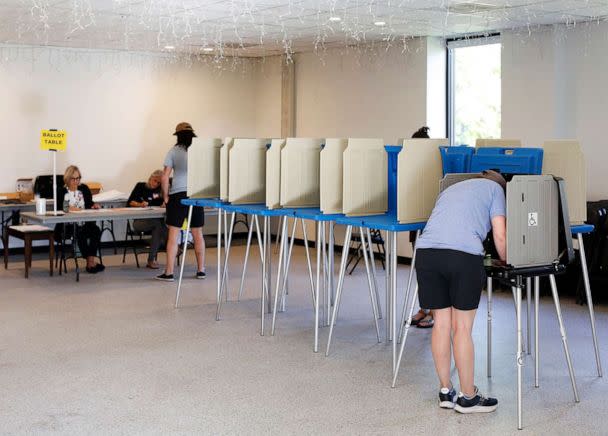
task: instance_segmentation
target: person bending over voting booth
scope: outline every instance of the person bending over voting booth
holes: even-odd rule
[[[416,267],[418,280],[420,305],[433,311],[435,322],[432,335],[432,352],[438,377],[440,382],[439,405],[462,413],[489,412],[496,410],[499,401],[493,398],[485,398],[474,385],[474,350],[471,332],[482,289],[487,279],[483,262],[483,242],[491,229],[497,251],[502,260],[506,260],[506,216],[505,195],[506,181],[501,174],[494,171],[484,171],[478,177],[457,183],[440,193],[424,231],[416,243],[417,253]],[[451,357],[453,353],[458,372],[461,392],[457,395],[450,377]],[[451,349],[453,332],[453,352]]]
[[[167,260],[165,271],[155,278],[164,281],[174,281],[173,273],[178,247],[178,236],[184,222],[188,217],[188,207],[180,202],[187,198],[187,185],[188,149],[192,144],[192,140],[196,135],[191,125],[186,122],[177,124],[174,135],[178,137],[176,144],[170,149],[165,158],[162,182],[163,203],[166,207],[166,223],[168,227],[167,252]],[[204,254],[205,246],[202,231],[204,223],[204,208],[195,207],[190,218],[190,226],[194,241],[197,264],[196,278],[203,280],[206,276],[204,265]],[[173,180],[169,189],[169,178],[173,171]]]

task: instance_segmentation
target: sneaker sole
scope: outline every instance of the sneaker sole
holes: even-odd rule
[[[478,413],[488,413],[493,412],[497,409],[498,405],[490,406],[477,406],[479,405],[468,407],[463,407],[457,404],[456,404],[454,408],[455,411],[459,413],[465,414]]]
[[[453,402],[447,401],[441,401],[439,402],[439,406],[440,408],[449,409],[454,409],[455,405]]]
[[[202,277],[196,276],[196,280],[197,279],[203,280],[206,279],[206,276]]]
[[[156,280],[168,282],[172,282],[175,280],[173,279],[167,279],[163,278],[155,277]]]

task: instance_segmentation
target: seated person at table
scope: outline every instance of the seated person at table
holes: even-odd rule
[[[72,212],[87,209],[99,209],[99,205],[95,204],[93,201],[91,192],[88,186],[84,184],[80,184],[81,178],[81,173],[77,166],[69,165],[65,171],[63,179],[64,181],[64,186],[58,189],[57,198],[59,205],[63,204],[65,212]],[[105,268],[103,264],[96,263],[95,258],[99,248],[101,231],[95,222],[87,222],[83,223],[75,223],[78,246],[82,255],[86,260],[86,272],[93,274],[103,271]],[[65,227],[64,237],[68,238],[73,235],[74,226],[70,224]],[[60,236],[64,229],[64,224],[58,224],[55,229],[55,233]]]
[[[162,170],[155,170],[149,177],[148,182],[141,182],[137,183],[130,195],[128,202],[128,207],[138,207],[161,206],[163,203],[161,188]],[[151,236],[150,249],[146,267],[152,269],[159,269],[156,259],[159,248],[162,242],[166,240],[167,234],[167,229],[162,218],[157,219],[138,219],[133,221],[132,227],[135,232],[151,232]]]
[[[483,262],[483,242],[491,229],[497,252],[503,261],[506,257],[506,217],[505,195],[506,181],[498,172],[484,170],[479,177],[454,184],[439,194],[435,206],[423,232],[416,242],[417,254],[416,268],[419,287],[419,300],[421,306],[432,310],[434,319],[431,346],[436,370],[440,383],[439,406],[462,413],[493,412],[499,404],[496,399],[482,397],[474,383],[474,348],[471,334],[482,288],[487,280]],[[460,392],[457,396],[450,377],[452,352],[459,377]]]

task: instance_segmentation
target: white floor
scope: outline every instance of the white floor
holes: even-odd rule
[[[483,392],[499,397],[500,405],[496,413],[480,416],[465,416],[437,408],[436,395],[437,384],[430,352],[430,330],[412,329],[397,388],[390,389],[390,346],[376,343],[363,266],[346,280],[343,302],[330,356],[312,352],[312,316],[310,290],[302,247],[294,247],[288,311],[279,315],[276,336],[259,336],[260,259],[253,255],[243,301],[225,303],[222,322],[215,322],[215,249],[208,250],[208,280],[192,280],[192,258],[187,269],[190,277],[184,282],[181,309],[172,308],[176,284],[153,281],[154,271],[135,268],[132,255],[124,266],[118,256],[106,256],[107,270],[95,276],[84,274],[77,285],[72,271],[66,276],[49,278],[45,260],[35,261],[29,280],[24,280],[22,258],[12,257],[8,272],[0,269],[0,434],[411,434],[608,434],[606,415],[607,376],[600,380],[596,373],[587,308],[563,298],[562,306],[582,403],[574,404],[552,302],[547,296],[541,300],[541,388],[532,388],[534,360],[526,358],[524,400],[524,432],[516,432],[515,336],[512,294],[499,292],[495,297],[494,332],[494,378],[485,377],[485,295],[475,327],[477,383]],[[599,305],[596,310],[603,362],[608,370],[608,307]],[[236,295],[243,257],[243,247],[234,247],[231,265],[230,298]],[[400,265],[398,282],[402,291],[409,269]],[[321,347],[324,351],[328,328],[321,330]]]

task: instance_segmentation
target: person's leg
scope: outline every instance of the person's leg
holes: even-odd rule
[[[99,243],[100,233],[99,228],[93,223],[86,223],[79,227],[77,233],[77,241],[81,254],[86,260],[86,268],[94,268],[96,264],[95,257]]]
[[[440,388],[452,388],[450,373],[451,367],[451,342],[452,320],[452,308],[445,308],[443,309],[437,309],[432,311],[434,316],[435,323],[433,328],[431,341],[432,345],[432,352],[436,370],[440,383]]]
[[[191,231],[193,236],[195,249],[195,253],[197,262],[197,272],[205,272],[205,243],[204,238],[202,232],[202,227],[192,228]]]
[[[164,222],[161,220],[150,220],[151,230],[151,235],[150,250],[148,256],[148,264],[155,264],[160,245],[164,237],[166,237],[166,228]]]
[[[177,253],[178,247],[178,239],[180,231],[179,227],[172,226],[168,226],[167,249],[167,260],[165,270],[165,274],[172,275],[174,270],[175,261]]]
[[[472,329],[474,320],[476,313],[476,309],[472,310],[460,310],[452,308],[452,324],[454,348],[454,357],[459,376],[460,386],[460,391],[467,397],[472,397],[475,395],[474,374],[474,349],[472,337]],[[438,320],[435,315],[435,325],[433,333],[434,335]]]

